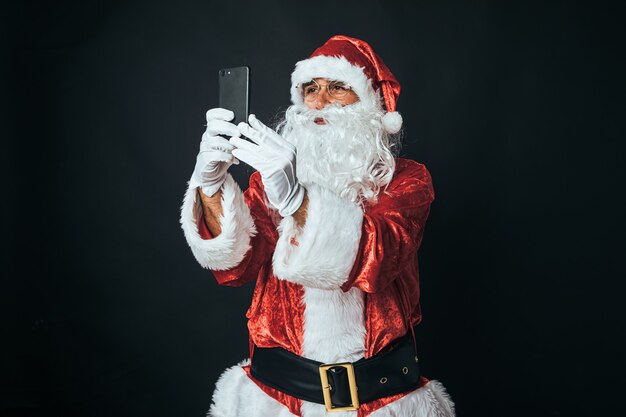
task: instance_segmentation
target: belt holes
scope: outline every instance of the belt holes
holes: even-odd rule
[[[408,367],[403,367],[402,370],[403,374],[406,374],[404,375],[408,374],[409,370]]]
[[[382,377],[379,382],[382,384],[385,384],[387,381],[388,380],[387,377]]]

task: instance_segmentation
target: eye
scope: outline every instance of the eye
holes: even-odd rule
[[[341,83],[333,83],[335,84],[331,85],[331,89],[332,91],[343,92],[348,90],[349,89],[345,84]]]
[[[310,86],[305,86],[303,90],[303,93],[306,97],[306,95],[315,94],[318,92],[318,89],[316,85],[308,85]]]

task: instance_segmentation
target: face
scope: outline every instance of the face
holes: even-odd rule
[[[321,185],[354,202],[358,202],[375,198],[379,190],[389,182],[393,175],[395,165],[392,150],[391,136],[387,135],[382,125],[384,110],[371,106],[367,100],[341,100],[342,105],[328,105],[320,110],[312,109],[302,103],[292,105],[285,111],[285,120],[278,125],[279,134],[297,148],[297,172],[298,180],[305,184],[313,183]],[[347,93],[338,95],[342,98],[346,98]]]
[[[314,80],[320,87],[318,92],[315,85],[311,86],[304,85],[302,90],[306,91],[309,88],[314,88],[316,93],[307,96],[305,93],[304,105],[310,109],[316,110],[320,110],[330,104],[337,103],[343,106],[349,105],[358,102],[359,98],[355,92],[351,89],[344,91],[340,91],[341,88],[346,88],[343,83],[331,84],[333,82],[325,78],[315,78]],[[333,89],[340,92],[340,97],[335,97],[329,93],[327,85],[331,85]]]

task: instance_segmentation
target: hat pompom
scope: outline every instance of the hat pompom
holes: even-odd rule
[[[394,111],[395,112],[388,112],[383,116],[382,120],[382,124],[385,131],[391,134],[394,134],[400,131],[403,121],[402,116],[398,112]]]

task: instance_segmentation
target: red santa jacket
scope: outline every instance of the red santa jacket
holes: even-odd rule
[[[421,321],[418,262],[417,256],[434,193],[430,175],[425,165],[398,157],[393,178],[388,187],[380,193],[376,202],[361,208],[326,190],[308,186],[309,203],[306,230],[297,231],[293,221],[277,225],[275,212],[266,206],[262,182],[258,171],[251,176],[250,185],[244,196],[246,207],[236,207],[236,195],[229,210],[229,196],[224,195],[225,211],[221,236],[237,258],[212,270],[220,285],[239,286],[256,279],[254,294],[247,314],[252,358],[254,347],[280,347],[302,356],[305,305],[302,301],[306,286],[322,288],[340,288],[345,292],[356,287],[364,293],[363,317],[365,330],[364,355],[367,359],[381,352]],[[293,414],[299,415],[301,401],[254,381],[268,394],[288,407]],[[406,394],[392,396],[361,405],[357,416],[363,417]],[[249,240],[244,244],[236,243],[242,227],[236,220],[247,208],[253,223],[246,226]],[[198,232],[201,240],[213,239],[204,222],[198,214]],[[233,225],[228,224],[228,216],[234,217]]]

